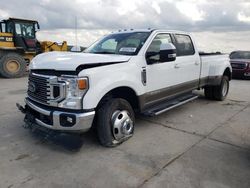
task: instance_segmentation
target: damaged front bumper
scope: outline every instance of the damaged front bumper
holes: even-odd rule
[[[44,107],[26,98],[24,107],[17,103],[17,107],[25,116],[24,120],[25,124],[24,127],[29,129],[33,132],[36,133],[44,139],[48,140],[60,145],[69,150],[74,151],[78,151],[81,147],[83,143],[82,137],[79,133],[86,132],[91,128],[95,114],[95,111],[81,112],[64,111],[54,110],[53,108],[49,109],[49,107]]]
[[[48,108],[44,108],[33,102],[27,98],[25,100],[26,105],[23,108],[21,105],[17,104],[18,109],[24,113],[25,113],[25,121],[27,125],[35,124],[37,125],[45,128],[51,130],[66,132],[78,132],[76,133],[84,132],[88,131],[91,128],[95,114],[95,111],[81,112],[69,112],[56,110],[52,110]]]

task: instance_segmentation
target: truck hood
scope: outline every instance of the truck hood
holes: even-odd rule
[[[85,65],[86,68],[107,65],[111,64],[127,62],[132,57],[130,56],[111,54],[103,54],[83,53],[61,52],[47,52],[49,53],[44,53],[37,56],[33,59],[31,63],[29,68],[32,69],[40,69],[68,71],[74,71],[80,66]]]

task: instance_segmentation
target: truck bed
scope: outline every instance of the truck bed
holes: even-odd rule
[[[229,57],[228,54],[224,54],[208,53],[203,53],[200,57],[202,65],[201,68],[201,73],[200,77],[203,78],[209,76],[209,77],[213,76],[217,76],[219,75],[224,71],[225,63],[226,65],[229,61]],[[223,68],[223,71],[222,70]]]

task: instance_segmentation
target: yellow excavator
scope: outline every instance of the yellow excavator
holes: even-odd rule
[[[34,20],[30,20],[15,18],[9,18],[0,22],[0,76],[7,78],[14,78],[23,76],[27,69],[27,66],[30,62],[36,55],[44,52],[55,51],[67,51],[68,49],[67,43],[68,42],[64,41],[60,44],[55,42],[47,41],[38,41],[36,37],[36,33],[40,28],[39,23]]]

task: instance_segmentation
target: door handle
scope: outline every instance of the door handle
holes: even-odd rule
[[[200,64],[197,60],[195,63],[195,65],[199,65]]]
[[[176,69],[181,67],[177,64],[175,64],[174,68],[176,68]]]

